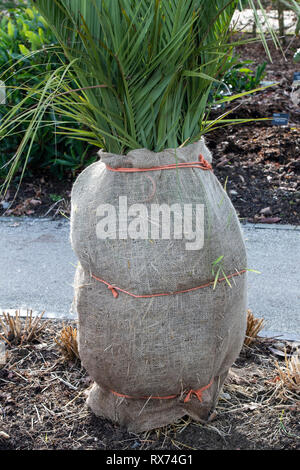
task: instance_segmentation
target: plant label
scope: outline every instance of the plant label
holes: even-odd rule
[[[288,125],[289,117],[289,113],[274,113],[273,116],[272,124],[275,125],[281,126]]]
[[[300,72],[294,72],[294,74],[292,86],[294,88],[296,88],[300,86]]]

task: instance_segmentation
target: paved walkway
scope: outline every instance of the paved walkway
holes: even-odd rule
[[[0,311],[9,309],[30,308],[38,312],[45,310],[48,317],[75,318],[74,314],[70,312],[73,296],[73,279],[77,260],[71,249],[69,239],[69,224],[67,220],[56,221],[35,219],[0,218]],[[242,225],[248,252],[248,267],[262,272],[259,274],[249,273],[249,307],[256,317],[264,317],[265,321],[264,334],[269,335],[279,334],[300,339],[300,227],[255,225]]]

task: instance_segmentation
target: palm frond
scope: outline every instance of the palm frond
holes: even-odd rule
[[[74,71],[82,89],[101,84],[106,87],[86,91],[87,100],[93,109],[93,117],[96,127],[104,131],[100,136],[95,134],[95,141],[100,140],[108,150],[120,153],[143,146],[158,151],[167,146],[176,147],[189,137],[189,143],[199,138],[203,118],[211,85],[220,76],[220,65],[229,54],[231,49],[227,42],[230,23],[238,2],[234,0],[175,0],[171,1],[151,0],[116,0],[112,2],[105,0],[52,0],[36,0],[37,7],[50,24],[70,61],[75,61]],[[128,146],[128,135],[132,143]]]
[[[45,111],[50,108],[59,116],[73,119],[81,124],[81,133],[62,125],[61,131],[94,144],[114,153],[124,153],[132,149],[144,147],[156,151],[196,141],[203,133],[207,104],[212,84],[222,79],[227,69],[226,62],[236,44],[229,41],[231,20],[240,0],[107,0],[106,0],[35,0],[35,5],[51,27],[64,51],[69,64],[60,66],[52,75],[47,76],[34,90],[29,91],[28,96],[36,99],[36,107],[29,112],[24,110],[26,99],[4,119],[0,127],[0,138],[5,138],[10,125],[14,130],[22,118],[33,118],[13,161],[9,179],[15,171],[20,153],[24,150],[30,136],[34,136],[38,126],[42,124]],[[249,0],[249,4],[254,7],[253,1]]]

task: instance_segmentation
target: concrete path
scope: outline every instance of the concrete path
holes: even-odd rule
[[[73,297],[73,290],[72,286],[76,263],[76,259],[69,242],[69,223],[66,219],[58,221],[31,219],[0,218],[0,311],[11,309],[32,309],[38,312],[45,310],[48,317],[76,318],[74,314],[70,311]],[[256,317],[265,319],[264,335],[283,335],[300,340],[300,227],[255,225],[242,225],[248,252],[248,267],[260,271],[262,274],[249,273],[249,307]]]

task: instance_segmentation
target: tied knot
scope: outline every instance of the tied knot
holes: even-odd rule
[[[212,167],[208,161],[204,158],[202,154],[200,154],[199,157],[199,161],[203,167],[204,167],[209,170],[212,170]]]
[[[202,396],[203,392],[209,388],[212,385],[213,381],[212,379],[211,382],[207,385],[197,390],[195,390],[191,389],[187,394],[184,400],[184,403],[186,403],[190,401],[193,395],[195,395],[200,402],[202,402]]]
[[[107,287],[112,293],[114,297],[114,298],[118,298],[118,294],[119,295],[116,289],[112,285],[108,284]]]

